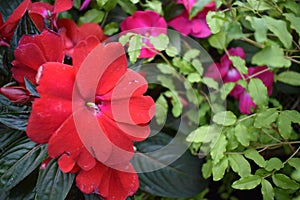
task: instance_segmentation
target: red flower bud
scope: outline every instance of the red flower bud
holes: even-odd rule
[[[8,87],[4,87],[0,88],[0,93],[6,97],[14,103],[21,104],[25,104],[29,102],[30,100],[30,94],[28,90],[26,88],[18,86],[6,86]]]

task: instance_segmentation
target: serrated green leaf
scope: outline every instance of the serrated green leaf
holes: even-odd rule
[[[179,117],[181,115],[183,107],[182,103],[178,94],[176,94],[178,93],[174,91],[170,92],[172,91],[167,91],[164,93],[167,97],[171,98],[172,108],[172,113],[174,117]]]
[[[222,32],[219,32],[211,36],[210,36],[208,40],[210,45],[215,48],[222,50],[227,46],[226,36],[226,32],[220,31]]]
[[[135,3],[133,1],[129,0],[118,0],[117,3],[119,4],[123,11],[125,11],[127,14],[132,15],[137,9],[138,8],[134,5]]]
[[[300,165],[300,158],[293,158],[289,159],[287,163],[291,166],[295,168],[298,168]]]
[[[199,142],[207,143],[211,142],[212,139],[215,139],[213,138],[221,133],[221,129],[220,128],[216,126],[212,126],[204,125],[199,127],[190,133],[186,139],[188,142],[192,142],[201,143]]]
[[[138,34],[134,35],[133,35],[130,37],[128,50],[129,58],[131,63],[135,63],[136,62],[138,57],[139,57],[141,49],[143,45],[142,40],[142,36]]]
[[[278,173],[273,175],[272,174],[272,179],[275,185],[283,189],[287,189],[296,190],[300,188],[300,186],[297,182],[293,180],[289,177],[283,174]]]
[[[253,189],[258,186],[261,182],[261,178],[259,176],[255,175],[251,175],[249,176],[240,178],[240,179],[234,182],[233,182],[232,186],[234,189],[247,190]]]
[[[276,80],[290,85],[296,86],[300,86],[300,73],[293,71],[287,71],[280,73],[276,78],[278,79]]]
[[[233,66],[242,74],[247,74],[248,72],[248,67],[247,69],[245,60],[238,56],[229,56],[229,58],[232,62]]]
[[[237,118],[236,118],[235,114],[230,111],[223,111],[218,113],[213,116],[213,121],[218,124],[220,125],[229,126],[230,126],[236,123]]]
[[[227,141],[226,137],[222,134],[220,134],[216,141],[212,143],[211,148],[210,154],[213,161],[213,163],[218,163],[224,156],[224,152],[226,152],[226,147],[228,142]]]
[[[162,15],[163,15],[162,2],[157,0],[150,0],[152,1],[146,0],[146,2],[145,7],[151,10],[153,10]]]
[[[255,54],[252,58],[252,63],[257,65],[260,66],[266,65],[270,67],[277,68],[289,67],[291,65],[291,61],[285,59],[283,49],[281,48],[276,44],[272,44],[267,46]]]
[[[155,116],[156,122],[160,125],[164,123],[166,121],[168,109],[168,105],[167,101],[163,95],[160,95],[158,99],[156,101],[156,111]]]
[[[112,22],[110,23],[106,25],[105,24],[104,31],[103,29],[105,35],[112,35],[118,32],[119,31],[119,27],[118,23],[114,22]]]
[[[150,43],[153,44],[154,48],[157,50],[161,51],[165,50],[168,46],[169,42],[169,40],[168,36],[164,34],[160,34],[160,35],[153,37],[155,36],[150,36],[149,39]]]
[[[247,20],[250,22],[252,28],[255,30],[254,35],[256,41],[260,43],[267,41],[267,28],[262,18],[253,17],[251,16],[247,16],[246,19]]]
[[[45,145],[36,145],[36,143],[32,142],[29,138],[25,137],[20,139],[8,148],[0,156],[0,190],[2,191],[9,190],[15,186],[34,170],[45,158],[47,156],[46,147]]]
[[[224,176],[226,170],[228,166],[228,161],[227,157],[225,157],[222,159],[217,163],[213,165],[212,169],[213,179],[214,181],[218,181],[222,179]]]
[[[226,82],[228,83],[224,83],[222,86],[221,91],[221,97],[224,101],[226,98],[235,86],[236,84],[233,82]]]
[[[240,144],[241,144],[246,147],[249,146],[250,142],[250,134],[252,134],[248,132],[247,127],[242,124],[238,124],[235,128],[235,135]]]
[[[207,77],[203,77],[202,80],[202,82],[208,86],[210,88],[218,90],[219,86],[217,80],[216,82],[213,78]]]
[[[284,47],[288,49],[291,47],[292,43],[292,36],[288,30],[287,29],[287,25],[285,21],[273,18],[265,15],[262,18],[265,24],[271,32],[272,32],[277,36],[284,46]]]
[[[203,179],[201,173],[201,166],[202,161],[198,158],[192,155],[187,150],[185,153],[178,155],[178,149],[186,148],[185,144],[181,140],[177,138],[177,140],[163,133],[160,133],[142,142],[136,143],[137,151],[132,161],[132,163],[137,171],[149,171],[146,173],[139,173],[140,189],[155,195],[173,197],[173,198],[188,197],[195,195],[202,191],[207,185],[207,180]],[[157,167],[164,166],[164,167],[154,171],[152,169]],[[169,163],[170,158],[176,160],[175,162]],[[168,150],[162,151],[160,150],[165,148],[168,147]],[[144,153],[139,156],[139,152]]]
[[[87,11],[84,15],[80,17],[78,22],[79,24],[80,25],[85,23],[89,23],[91,22],[95,23],[99,23],[103,20],[105,13],[103,11],[96,9],[91,9]]]
[[[173,57],[177,55],[178,55],[178,51],[176,47],[172,46],[169,46],[165,51],[168,56]]]
[[[256,117],[254,122],[254,126],[257,128],[267,127],[271,125],[271,123],[275,122],[278,116],[278,111],[274,108],[270,109],[269,109],[261,113],[258,113]]]
[[[48,164],[46,168],[47,169],[41,169],[38,177],[37,184],[37,188],[36,199],[42,200],[57,199],[65,199],[73,183],[74,177],[75,179],[75,174],[69,173],[63,173],[59,168],[57,164],[57,160],[56,159],[52,159]]]
[[[261,188],[261,192],[263,196],[263,200],[273,200],[274,198],[274,192],[273,187],[270,182],[264,179],[262,179],[261,182],[262,187]]]
[[[281,160],[275,157],[272,158],[266,161],[266,164],[264,168],[268,171],[278,170],[284,167],[284,165]]]
[[[228,154],[228,157],[229,163],[233,171],[237,173],[241,177],[245,177],[250,175],[251,173],[251,168],[249,163],[242,155],[238,154]]]
[[[213,165],[212,160],[208,160],[207,162],[202,165],[202,174],[205,179],[209,178],[212,174],[212,169]]]
[[[252,78],[249,83],[248,86],[248,90],[251,97],[254,103],[258,106],[263,106],[267,104],[268,102],[268,93],[267,88],[261,80],[257,78]]]
[[[189,62],[193,59],[199,56],[200,55],[200,51],[197,49],[190,49],[186,51],[183,56],[183,59]]]
[[[124,35],[121,35],[118,40],[124,47],[129,41],[131,36],[136,35],[135,33],[129,32]]]
[[[252,160],[259,166],[263,168],[266,166],[266,162],[264,158],[259,154],[257,150],[253,149],[247,149],[245,152],[245,157]]]
[[[226,23],[225,13],[221,12],[210,11],[206,16],[206,20],[213,35],[214,34],[219,33],[224,25],[225,21]],[[198,1],[201,2],[203,1]]]

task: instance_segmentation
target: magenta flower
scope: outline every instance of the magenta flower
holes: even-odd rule
[[[247,92],[246,92],[242,94],[239,99],[239,109],[241,113],[246,114],[251,114],[253,110],[254,109],[256,108],[256,104],[255,104],[250,96],[251,95]]]
[[[166,34],[167,32],[166,27],[167,29],[167,24],[164,18],[160,16],[157,12],[151,10],[147,10],[145,11],[138,11],[134,12],[132,16],[127,17],[120,25],[122,31],[131,32],[135,33],[140,34],[146,37],[153,36],[157,36],[161,34]],[[149,41],[150,40],[146,38],[142,40],[147,47],[142,48],[140,53],[139,58],[150,58],[156,55],[157,54],[157,50],[155,50],[153,46]]]
[[[172,19],[167,24],[184,35],[189,35],[193,36],[197,38],[205,38],[211,35],[211,32],[208,25],[206,21],[206,16],[209,11],[214,11],[215,9],[215,2],[212,2],[206,5],[203,10],[199,12],[196,16],[191,19],[189,19],[189,12],[190,12],[195,1],[191,0],[187,1],[188,0],[181,0],[177,2],[179,3],[183,3],[186,9],[185,11],[184,11],[178,16]]]

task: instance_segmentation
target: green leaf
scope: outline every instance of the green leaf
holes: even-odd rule
[[[32,83],[25,77],[24,78],[25,86],[28,91],[29,91],[32,96],[36,97],[40,97],[36,89],[36,86]]]
[[[238,124],[235,128],[235,135],[240,144],[241,144],[246,147],[249,146],[250,142],[250,134],[252,133],[248,132],[248,131],[246,126],[242,124]]]
[[[236,21],[230,21],[229,25],[228,23],[227,32],[227,43],[229,43],[233,40],[235,40],[240,39],[247,36],[247,35],[243,33],[242,27],[240,23]]]
[[[212,160],[207,160],[207,162],[203,164],[202,169],[202,174],[205,179],[209,178],[210,177],[212,173],[212,169],[213,165]]]
[[[289,159],[287,163],[291,166],[295,168],[299,168],[300,164],[300,158],[293,158]]]
[[[18,46],[18,43],[21,37],[25,34],[33,35],[34,34],[39,34],[39,30],[37,29],[35,25],[32,21],[30,17],[27,12],[26,12],[23,17],[22,17],[18,23],[18,24],[12,38],[10,42],[10,46],[13,50],[14,49]]]
[[[226,137],[222,134],[220,134],[216,141],[211,144],[211,149],[210,154],[213,161],[213,163],[218,163],[224,156],[224,152],[226,152],[226,147],[228,142],[227,141]]]
[[[249,163],[242,155],[238,154],[228,154],[228,157],[229,163],[233,171],[237,173],[241,177],[245,177],[250,175],[251,173],[251,168]]]
[[[265,15],[262,18],[265,24],[271,32],[272,32],[277,36],[284,46],[284,47],[288,49],[291,47],[292,43],[292,36],[288,30],[287,29],[287,25],[285,21],[273,18]]]
[[[200,74],[195,72],[196,73],[191,73],[187,76],[187,80],[191,83],[199,83],[201,81],[201,77]]]
[[[132,15],[137,9],[137,8],[131,0],[118,0],[117,3],[119,4],[123,11],[125,11],[127,14]]]
[[[183,106],[181,102],[180,98],[176,91],[167,91],[164,93],[167,97],[171,98],[172,108],[172,113],[174,117],[178,117],[180,116],[182,112]]]
[[[246,16],[246,21],[247,19],[250,23],[252,28],[255,30],[254,35],[256,41],[260,43],[263,43],[267,41],[267,29],[268,29],[265,24],[262,18],[259,18],[250,16]]]
[[[172,46],[169,46],[165,51],[168,56],[173,57],[177,55],[178,55],[178,51],[176,47]]]
[[[23,1],[24,0],[11,0],[9,1],[1,1],[0,11],[2,15],[3,19],[3,21],[6,21],[7,19],[15,10]]]
[[[150,0],[152,1],[146,0],[146,2],[145,7],[151,10],[153,10],[160,14],[161,15],[163,15],[162,2],[157,0]]]
[[[142,40],[142,36],[138,34],[134,35],[130,38],[129,43],[128,51],[129,57],[131,63],[135,63],[136,62],[138,57],[139,57],[141,49],[143,45]]]
[[[198,60],[200,59],[193,59],[192,61],[192,65],[197,71],[200,76],[203,76],[204,69],[202,63]]]
[[[272,158],[266,161],[266,164],[264,168],[268,171],[278,170],[284,167],[284,165],[281,160],[275,157]]]
[[[236,67],[238,71],[242,74],[248,74],[248,67],[247,69],[245,60],[238,56],[229,56],[229,58],[232,62],[234,67]]]
[[[297,182],[293,180],[289,177],[283,174],[278,173],[273,175],[272,174],[272,179],[275,185],[283,189],[299,190],[300,186]]]
[[[218,181],[222,179],[224,176],[226,170],[228,166],[228,161],[227,157],[225,157],[222,159],[217,163],[213,165],[212,169],[213,179],[214,181]]]
[[[156,101],[156,112],[155,117],[157,124],[161,125],[162,124],[166,121],[168,109],[168,105],[167,101],[163,95],[161,94],[157,100]]]
[[[90,23],[91,22],[95,23],[99,23],[103,20],[105,13],[103,11],[96,9],[91,9],[87,11],[84,15],[79,18],[79,25],[86,23]]]
[[[247,149],[245,152],[245,157],[252,160],[259,166],[263,168],[266,166],[266,162],[264,158],[259,154],[257,150],[253,149]]]
[[[181,155],[178,155],[178,149],[186,148],[185,144],[179,138],[175,139],[163,133],[159,133],[145,141],[136,144],[137,150],[132,162],[136,170],[145,172],[145,173],[139,173],[140,189],[154,195],[171,197],[176,198],[188,197],[196,195],[206,188],[208,182],[202,178],[201,169],[202,161],[198,158],[194,156],[188,151]],[[163,152],[159,149],[165,149],[170,142],[174,145],[168,146],[169,150]],[[157,170],[153,171],[151,169],[161,166],[166,166]],[[167,161],[172,159],[177,160],[171,164]],[[139,152],[143,153],[141,157]],[[144,171],[152,171],[150,172],[146,172]]]
[[[183,56],[183,59],[189,62],[193,59],[197,58],[200,54],[200,51],[197,49],[190,49],[186,51]]]
[[[7,113],[0,113],[0,123],[2,123],[8,127],[12,129],[23,131],[25,131],[27,126],[28,118],[29,117],[28,114],[23,114],[15,113],[11,114]]]
[[[164,34],[160,34],[160,35],[153,37],[155,36],[150,36],[149,39],[151,44],[153,44],[154,48],[157,50],[161,51],[165,50],[168,46],[169,42],[169,40],[168,36]]]
[[[18,112],[29,110],[30,109],[26,106],[23,106],[17,105],[13,103],[7,98],[1,94],[0,95],[0,104],[2,111],[2,113],[8,112],[12,112],[11,111],[15,113]]]
[[[202,82],[208,86],[210,88],[212,88],[218,90],[219,86],[218,87],[218,82],[213,79],[214,78],[207,77],[203,77],[202,80]]]
[[[292,131],[292,126],[291,122],[300,124],[300,113],[295,110],[283,110],[285,111],[281,111],[278,117],[278,119],[277,123],[279,132],[281,136],[285,139],[289,139],[291,135]]]
[[[251,175],[249,176],[240,178],[240,179],[234,182],[233,182],[232,186],[234,189],[247,190],[253,189],[258,186],[261,182],[261,178],[259,176],[255,175]]]
[[[252,58],[252,64],[255,64],[259,66],[267,65],[267,66],[275,68],[289,67],[291,65],[291,61],[285,59],[283,49],[281,48],[276,44],[271,44],[273,45],[268,45],[263,49],[256,53]]]
[[[0,156],[0,191],[9,190],[15,186],[34,170],[46,157],[47,153],[46,152],[46,145],[36,145],[36,143],[32,142],[29,138],[25,137],[20,139],[13,144],[3,152]]]
[[[267,88],[262,81],[258,78],[252,78],[249,83],[248,86],[248,90],[251,97],[254,103],[258,106],[263,106],[267,104],[268,102],[268,93]]]
[[[4,126],[0,126],[0,152],[5,151],[11,144],[19,139],[23,136],[24,136],[21,131],[13,130],[9,128]]]
[[[290,23],[290,27],[295,30],[298,34],[299,36],[300,34],[300,24],[299,26],[300,17],[296,17],[294,14],[290,13],[285,13],[283,14]]]
[[[118,40],[119,40],[119,41],[124,47],[129,41],[131,36],[136,35],[135,33],[129,32],[124,35],[121,35]]]
[[[105,35],[112,35],[118,32],[119,30],[119,26],[116,22],[112,22],[110,23],[106,25],[105,24],[104,31],[103,29]]]
[[[212,138],[213,140],[215,135],[219,135],[221,133],[221,129],[219,127],[215,126],[212,126],[204,125],[199,127],[190,133],[186,139],[189,142],[194,142],[199,143],[201,142],[206,143],[211,142]],[[210,137],[211,136],[213,137]]]
[[[211,36],[210,36],[208,40],[210,45],[215,48],[222,50],[225,50],[223,49],[227,46],[226,39],[226,32],[220,31],[222,32],[219,32]]]
[[[216,34],[220,32],[226,21],[225,14],[226,13],[222,12],[209,11],[207,15],[206,16],[206,20],[212,33],[212,34]],[[201,1],[200,1],[198,2],[203,2]],[[193,8],[192,11],[193,13]]]
[[[293,71],[286,71],[281,73],[276,77],[278,81],[291,85],[296,86],[300,86],[300,73]]]
[[[63,173],[59,168],[57,164],[57,160],[56,159],[52,159],[48,164],[46,168],[47,169],[41,169],[38,177],[37,184],[37,188],[36,199],[42,200],[57,199],[65,199],[73,183],[74,177],[75,179],[75,174],[69,173]]]
[[[273,109],[269,109],[261,113],[258,113],[256,117],[254,122],[254,126],[257,128],[267,127],[271,125],[271,123],[275,122],[278,116],[278,110],[277,112],[276,108],[271,108]]]
[[[213,121],[218,124],[219,124],[219,125],[230,126],[236,123],[237,118],[236,117],[231,111],[223,111],[218,113],[213,116]]]
[[[105,0],[106,3],[103,5],[103,9],[107,12],[108,12],[115,8],[117,4],[117,0],[109,0],[107,1]]]
[[[261,192],[263,196],[263,200],[273,200],[274,198],[274,191],[272,186],[270,182],[264,179],[262,179],[261,182],[262,187],[261,188]]]
[[[221,91],[221,97],[224,101],[226,98],[235,86],[236,84],[233,82],[226,82],[228,83],[224,83],[222,86]]]

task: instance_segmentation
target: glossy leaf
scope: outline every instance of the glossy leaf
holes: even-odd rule
[[[292,158],[288,160],[288,163],[289,165],[295,167],[293,168],[298,168],[300,165],[300,158]]]
[[[265,167],[266,163],[265,159],[259,154],[257,150],[253,149],[247,149],[245,152],[245,157],[254,161],[257,165],[261,167]]]
[[[273,200],[274,198],[274,192],[273,187],[270,182],[265,179],[262,179],[261,184],[262,185],[261,188],[261,192],[263,196],[263,200]]]
[[[53,158],[48,164],[46,168],[47,169],[41,169],[38,177],[37,186],[37,190],[36,199],[42,200],[55,199],[65,199],[73,183],[74,177],[75,179],[75,174],[67,173],[63,173],[59,168],[57,164],[57,160]]]
[[[24,136],[21,131],[17,131],[9,128],[5,126],[1,126],[0,129],[0,154],[4,150],[11,144],[22,137],[23,136]]]
[[[283,189],[287,189],[296,190],[300,188],[300,187],[299,183],[298,183],[287,176],[283,174],[278,173],[273,175],[272,174],[272,179],[275,185]]]
[[[144,152],[143,156],[135,156],[132,163],[137,171],[149,171],[151,168],[164,165],[165,167],[152,172],[140,173],[139,175],[140,185],[140,189],[155,195],[177,198],[184,197],[189,197],[199,193],[207,186],[207,181],[202,178],[201,173],[201,161],[198,157],[193,156],[187,151],[177,160],[170,164],[164,164],[168,159],[179,156],[176,153],[178,149],[185,148],[183,142],[171,140],[173,138],[160,132],[159,134],[146,140],[146,141],[136,144],[137,150],[139,152]],[[175,142],[174,149],[166,152],[165,154],[154,152],[166,146],[170,141]]]
[[[46,156],[46,145],[37,145],[26,137],[20,139],[13,144],[3,152],[0,156],[0,185],[1,191],[9,190],[15,186],[34,170],[44,160]]]
[[[229,163],[234,172],[238,173],[240,177],[245,177],[250,175],[251,173],[251,167],[248,161],[242,155],[238,154],[228,154],[228,157]]]
[[[28,119],[28,115],[26,114],[20,114],[16,113],[12,114],[6,113],[1,113],[0,116],[0,122],[8,127],[16,130],[25,131],[26,129]]]
[[[272,158],[266,161],[266,164],[264,168],[268,171],[277,170],[278,170],[284,167],[284,166],[281,160],[275,157]]]
[[[220,160],[217,164],[214,164],[212,168],[213,180],[216,181],[221,180],[224,176],[226,170],[228,166],[228,159],[229,158],[225,157],[224,158]]]
[[[259,176],[255,175],[251,175],[249,176],[243,177],[238,180],[234,182],[233,181],[232,187],[236,189],[244,190],[248,190],[253,189],[258,186],[261,182],[261,178]]]

